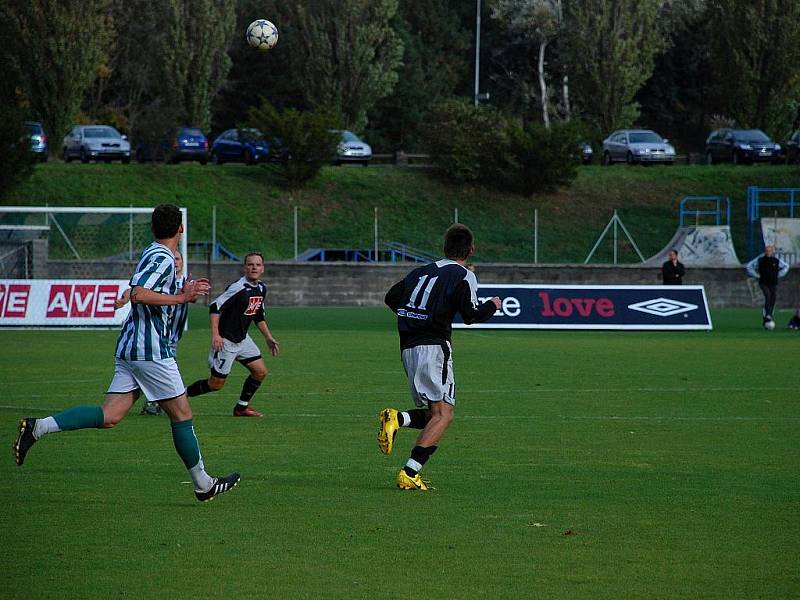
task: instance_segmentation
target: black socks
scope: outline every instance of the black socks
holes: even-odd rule
[[[410,459],[404,467],[404,470],[409,477],[415,477],[433,453],[437,450],[437,446],[424,447],[416,445],[412,450]]]
[[[251,376],[248,376],[244,383],[241,391],[239,405],[247,405],[255,393],[261,385],[261,381],[255,379]]]
[[[410,417],[410,423],[404,427],[415,429],[424,429],[427,423],[427,416],[430,411],[423,409],[413,409],[415,410],[402,411]],[[401,421],[401,426],[403,426]]]
[[[198,380],[187,387],[187,397],[195,397],[212,391],[206,379]]]

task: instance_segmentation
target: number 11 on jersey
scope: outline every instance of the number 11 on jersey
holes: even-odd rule
[[[438,276],[430,278],[424,290],[421,301],[419,305],[415,305],[416,300],[421,290],[429,276],[428,275],[424,275],[419,278],[418,282],[411,295],[409,301],[406,305],[409,308],[421,310],[425,310],[431,292],[438,278]]]

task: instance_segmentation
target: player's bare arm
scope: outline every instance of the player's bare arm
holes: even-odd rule
[[[275,338],[272,335],[265,321],[260,321],[256,324],[258,328],[264,336],[265,339],[270,351],[271,355],[274,357],[278,356],[280,349],[279,344]]]
[[[207,295],[210,290],[210,285],[207,279],[199,279],[188,282],[179,294],[163,294],[141,286],[134,286],[131,291],[130,296],[130,302],[135,303],[158,306],[183,304],[195,300],[198,296]]]
[[[219,313],[212,313],[210,317],[211,343],[212,347],[215,351],[221,351],[224,346],[224,340],[219,332],[219,325],[220,317]]]
[[[116,310],[120,309],[127,304],[130,300],[131,288],[127,288],[120,297],[115,300],[114,305]]]

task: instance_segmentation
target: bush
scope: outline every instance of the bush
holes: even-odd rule
[[[580,162],[580,144],[582,137],[581,124],[572,121],[551,124],[549,129],[538,123],[529,124],[524,127],[516,124],[511,126],[509,154],[511,158],[503,180],[507,188],[524,196],[529,196],[538,191],[550,191],[562,185],[569,185],[577,175],[577,167]]]
[[[460,182],[490,182],[505,162],[505,154],[509,146],[508,123],[503,114],[491,107],[485,106],[475,107],[463,101],[450,100],[435,105],[429,114],[424,135],[426,144],[435,162],[450,179]]]
[[[249,126],[259,129],[265,136],[270,145],[270,153],[272,157],[278,156],[279,172],[286,186],[293,191],[299,190],[317,175],[322,166],[329,164],[334,160],[340,137],[337,120],[332,111],[300,111],[293,109],[278,110],[266,99],[262,98],[259,107],[251,109],[249,115]]]
[[[549,129],[538,123],[522,125],[490,107],[484,106],[475,107],[462,101],[451,100],[435,106],[429,116],[427,130],[427,143],[435,162],[447,177],[458,182],[479,182],[488,186],[511,191],[526,196],[568,184],[575,178],[580,160],[579,144],[584,137],[582,124],[578,122],[554,123]]]

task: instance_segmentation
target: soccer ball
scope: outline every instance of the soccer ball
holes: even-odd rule
[[[278,38],[278,31],[274,24],[267,20],[259,19],[249,25],[246,32],[246,38],[249,45],[260,50],[265,51],[271,49],[277,44]]]
[[[767,330],[774,330],[775,328],[775,324],[774,320],[770,319],[770,320],[765,321],[763,327]]]

